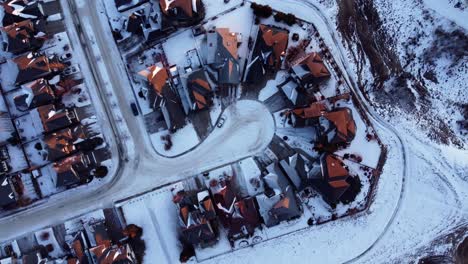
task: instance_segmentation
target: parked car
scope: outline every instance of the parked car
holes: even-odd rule
[[[219,120],[217,124],[217,127],[220,128],[224,125],[226,118],[225,116],[222,116]]]
[[[138,116],[139,114],[138,108],[137,107],[135,103],[131,103],[131,106],[130,104],[133,114],[135,115],[133,116]]]

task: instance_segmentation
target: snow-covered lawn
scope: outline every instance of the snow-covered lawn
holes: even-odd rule
[[[154,147],[158,153],[168,156],[174,156],[182,153],[189,150],[198,144],[200,141],[194,128],[192,123],[190,123],[185,126],[174,133],[170,134],[171,140],[173,144],[169,150],[165,150],[165,140],[160,138],[169,134],[167,130],[160,131],[151,135],[150,136],[152,142]]]
[[[224,0],[204,0],[203,3],[205,7],[206,18],[208,19],[213,17],[234,7],[242,3],[244,1],[242,0],[230,0],[229,3],[225,3]]]
[[[176,65],[182,67],[192,64],[187,61],[187,51],[191,50],[196,49],[196,45],[194,37],[191,30],[187,29],[178,32],[162,43],[163,49],[168,61],[169,65]]]
[[[153,263],[155,259],[160,263],[178,263],[181,250],[181,246],[178,240],[178,225],[179,221],[177,215],[177,208],[172,201],[172,196],[169,186],[160,190],[152,192],[136,198],[129,200],[117,205],[122,211],[127,224],[135,224],[143,228],[143,234],[142,238],[146,244],[146,249],[144,259],[144,263]]]

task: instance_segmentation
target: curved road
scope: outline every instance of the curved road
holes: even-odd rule
[[[273,136],[274,130],[274,122],[268,110],[260,103],[253,101],[240,101],[226,109],[227,121],[221,129],[215,129],[207,139],[191,152],[176,158],[170,159],[156,155],[151,146],[141,118],[135,118],[128,107],[122,107],[122,113],[129,131],[134,141],[135,155],[125,164],[115,181],[103,191],[99,190],[91,193],[77,192],[70,194],[66,200],[53,199],[42,205],[8,218],[0,219],[0,225],[10,227],[0,229],[0,237],[5,240],[19,235],[18,230],[25,234],[40,227],[60,222],[88,211],[106,206],[111,206],[113,202],[193,175],[214,168],[233,162],[252,155],[265,148]],[[117,54],[119,53],[106,24],[100,20],[99,9],[95,5],[100,1],[86,0],[85,4],[72,9],[79,19],[81,24],[90,24],[92,28],[81,27],[85,32],[93,29],[95,39],[87,37],[87,53],[92,64],[100,60],[104,62],[107,68],[106,73],[98,72],[98,66],[94,65],[96,78],[101,87],[108,81],[99,76],[108,76],[114,91],[113,95],[120,106],[128,106],[128,101],[130,83],[126,78],[125,67]],[[282,0],[294,4],[300,4],[313,12],[327,28],[332,41],[333,49],[338,56],[338,62],[346,72],[346,82],[361,103],[374,125],[393,134],[398,141],[398,147],[405,163],[402,167],[403,183],[397,206],[383,231],[369,248],[349,261],[357,260],[375,246],[385,234],[398,213],[401,202],[405,192],[405,183],[407,163],[407,150],[403,140],[395,129],[374,112],[356,85],[343,49],[337,37],[337,33],[325,15],[313,4],[304,0]],[[100,54],[93,54],[91,47],[95,43],[99,48]]]
[[[0,226],[9,227],[0,229],[0,237],[5,240],[36,230],[45,226],[55,224],[95,209],[112,206],[114,202],[194,175],[201,172],[223,166],[253,155],[257,154],[267,147],[273,136],[275,128],[273,117],[266,107],[257,101],[244,100],[229,106],[224,113],[227,118],[222,128],[215,128],[205,141],[192,151],[176,158],[166,158],[159,156],[154,152],[144,127],[142,118],[135,118],[128,107],[121,107],[129,131],[134,141],[135,156],[130,155],[128,161],[122,167],[119,173],[109,186],[105,186],[105,190],[99,189],[92,192],[80,191],[68,191],[65,199],[50,199],[46,202],[28,210],[0,220]],[[107,67],[106,72],[100,72],[96,74],[108,75],[119,105],[124,106],[128,105],[128,92],[130,85],[126,76],[120,57],[115,55],[116,47],[107,29],[107,25],[100,22],[97,8],[92,8],[98,1],[88,0],[86,5],[69,9],[82,19],[91,19],[85,22],[92,26],[97,39],[91,40],[87,47],[95,41],[101,52],[99,59],[92,60],[92,54],[88,50],[88,57],[93,64],[102,59]],[[101,87],[107,81],[99,76],[95,76]],[[90,28],[82,27],[86,32]],[[133,148],[130,143],[126,148]],[[63,0],[61,4],[68,4]]]

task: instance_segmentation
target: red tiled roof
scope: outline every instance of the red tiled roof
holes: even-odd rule
[[[307,66],[308,70],[309,70],[311,75],[317,78],[330,76],[330,73],[324,64],[322,59],[318,53],[314,52],[309,54],[303,58],[299,60],[297,64]]]
[[[160,0],[160,4],[163,12],[167,14],[170,9],[174,8],[178,8],[182,9],[185,14],[190,17],[194,16],[193,15],[193,4],[192,0]]]
[[[349,137],[350,138],[354,138],[356,131],[356,126],[351,113],[351,110],[347,109],[348,108],[344,108],[336,111],[330,112],[325,113],[323,116],[333,123],[336,127],[337,131],[337,135],[342,141],[347,142]]]
[[[41,79],[36,80],[26,84],[24,86],[28,87],[32,91],[35,96],[42,94],[48,94],[52,96],[53,97],[55,97],[54,92],[48,83],[45,79],[41,78]]]
[[[329,183],[331,187],[332,185],[332,187],[337,189],[340,188],[345,188],[349,187],[349,184],[345,181],[347,180],[339,180],[337,181],[330,181]]]
[[[140,75],[147,78],[149,83],[150,83],[157,94],[161,96],[164,85],[165,86],[167,81],[169,77],[166,69],[157,65],[153,65],[153,66],[139,72],[139,76]]]
[[[229,31],[229,28],[217,28],[216,30],[221,37],[223,42],[223,46],[229,51],[233,58],[238,59],[238,45],[237,38],[236,34]],[[230,64],[230,68],[232,67]],[[231,68],[230,71],[231,73]]]
[[[66,154],[69,154],[75,150],[75,147],[73,143],[73,136],[72,132],[70,128],[66,128],[66,129],[53,133],[44,138],[45,143],[47,144],[48,148],[57,150]]]
[[[8,36],[12,38],[16,38],[20,35],[22,37],[26,39],[22,41],[27,41],[27,38],[31,37],[30,32],[34,31],[34,26],[31,20],[25,20],[23,21],[14,23],[5,27],[1,28]]]
[[[276,203],[273,207],[274,209],[285,208],[289,208],[290,204],[290,200],[289,197],[284,197]]]
[[[327,155],[326,158],[326,164],[328,173],[328,177],[331,179],[341,177],[346,177],[349,175],[343,164],[342,160],[335,156],[331,155]]]
[[[280,61],[281,56],[285,55],[286,50],[288,43],[289,35],[287,31],[283,30],[276,29],[265,25],[260,25],[260,29],[262,33],[263,41],[264,39],[265,44],[273,48],[274,58],[270,57],[269,65],[279,68],[281,65],[281,59]]]
[[[309,106],[304,108],[300,108],[292,110],[294,114],[295,114],[300,117],[305,119],[308,118],[315,118],[321,116],[327,109],[325,103],[321,102],[314,102]]]
[[[73,170],[73,165],[82,164],[84,164],[82,154],[77,154],[72,156],[71,156],[64,159],[58,162],[53,163],[53,169],[58,173],[62,173]]]

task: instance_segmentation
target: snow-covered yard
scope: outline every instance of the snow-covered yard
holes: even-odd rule
[[[173,202],[170,187],[167,187],[121,203],[117,205],[122,211],[127,224],[135,224],[143,228],[143,239],[147,245],[144,259],[144,263],[152,263],[155,259],[162,263],[177,263],[179,260],[179,255],[181,250],[181,246],[178,239],[178,219],[177,208]]]
[[[161,154],[165,156],[175,156],[183,153],[189,150],[201,142],[200,141],[194,128],[192,124],[187,124],[187,125],[173,133],[169,134],[167,130],[160,131],[156,133],[150,135],[151,140],[156,151]],[[169,135],[171,139],[172,145],[169,149],[165,149],[165,145],[167,141],[162,138],[167,136]]]

